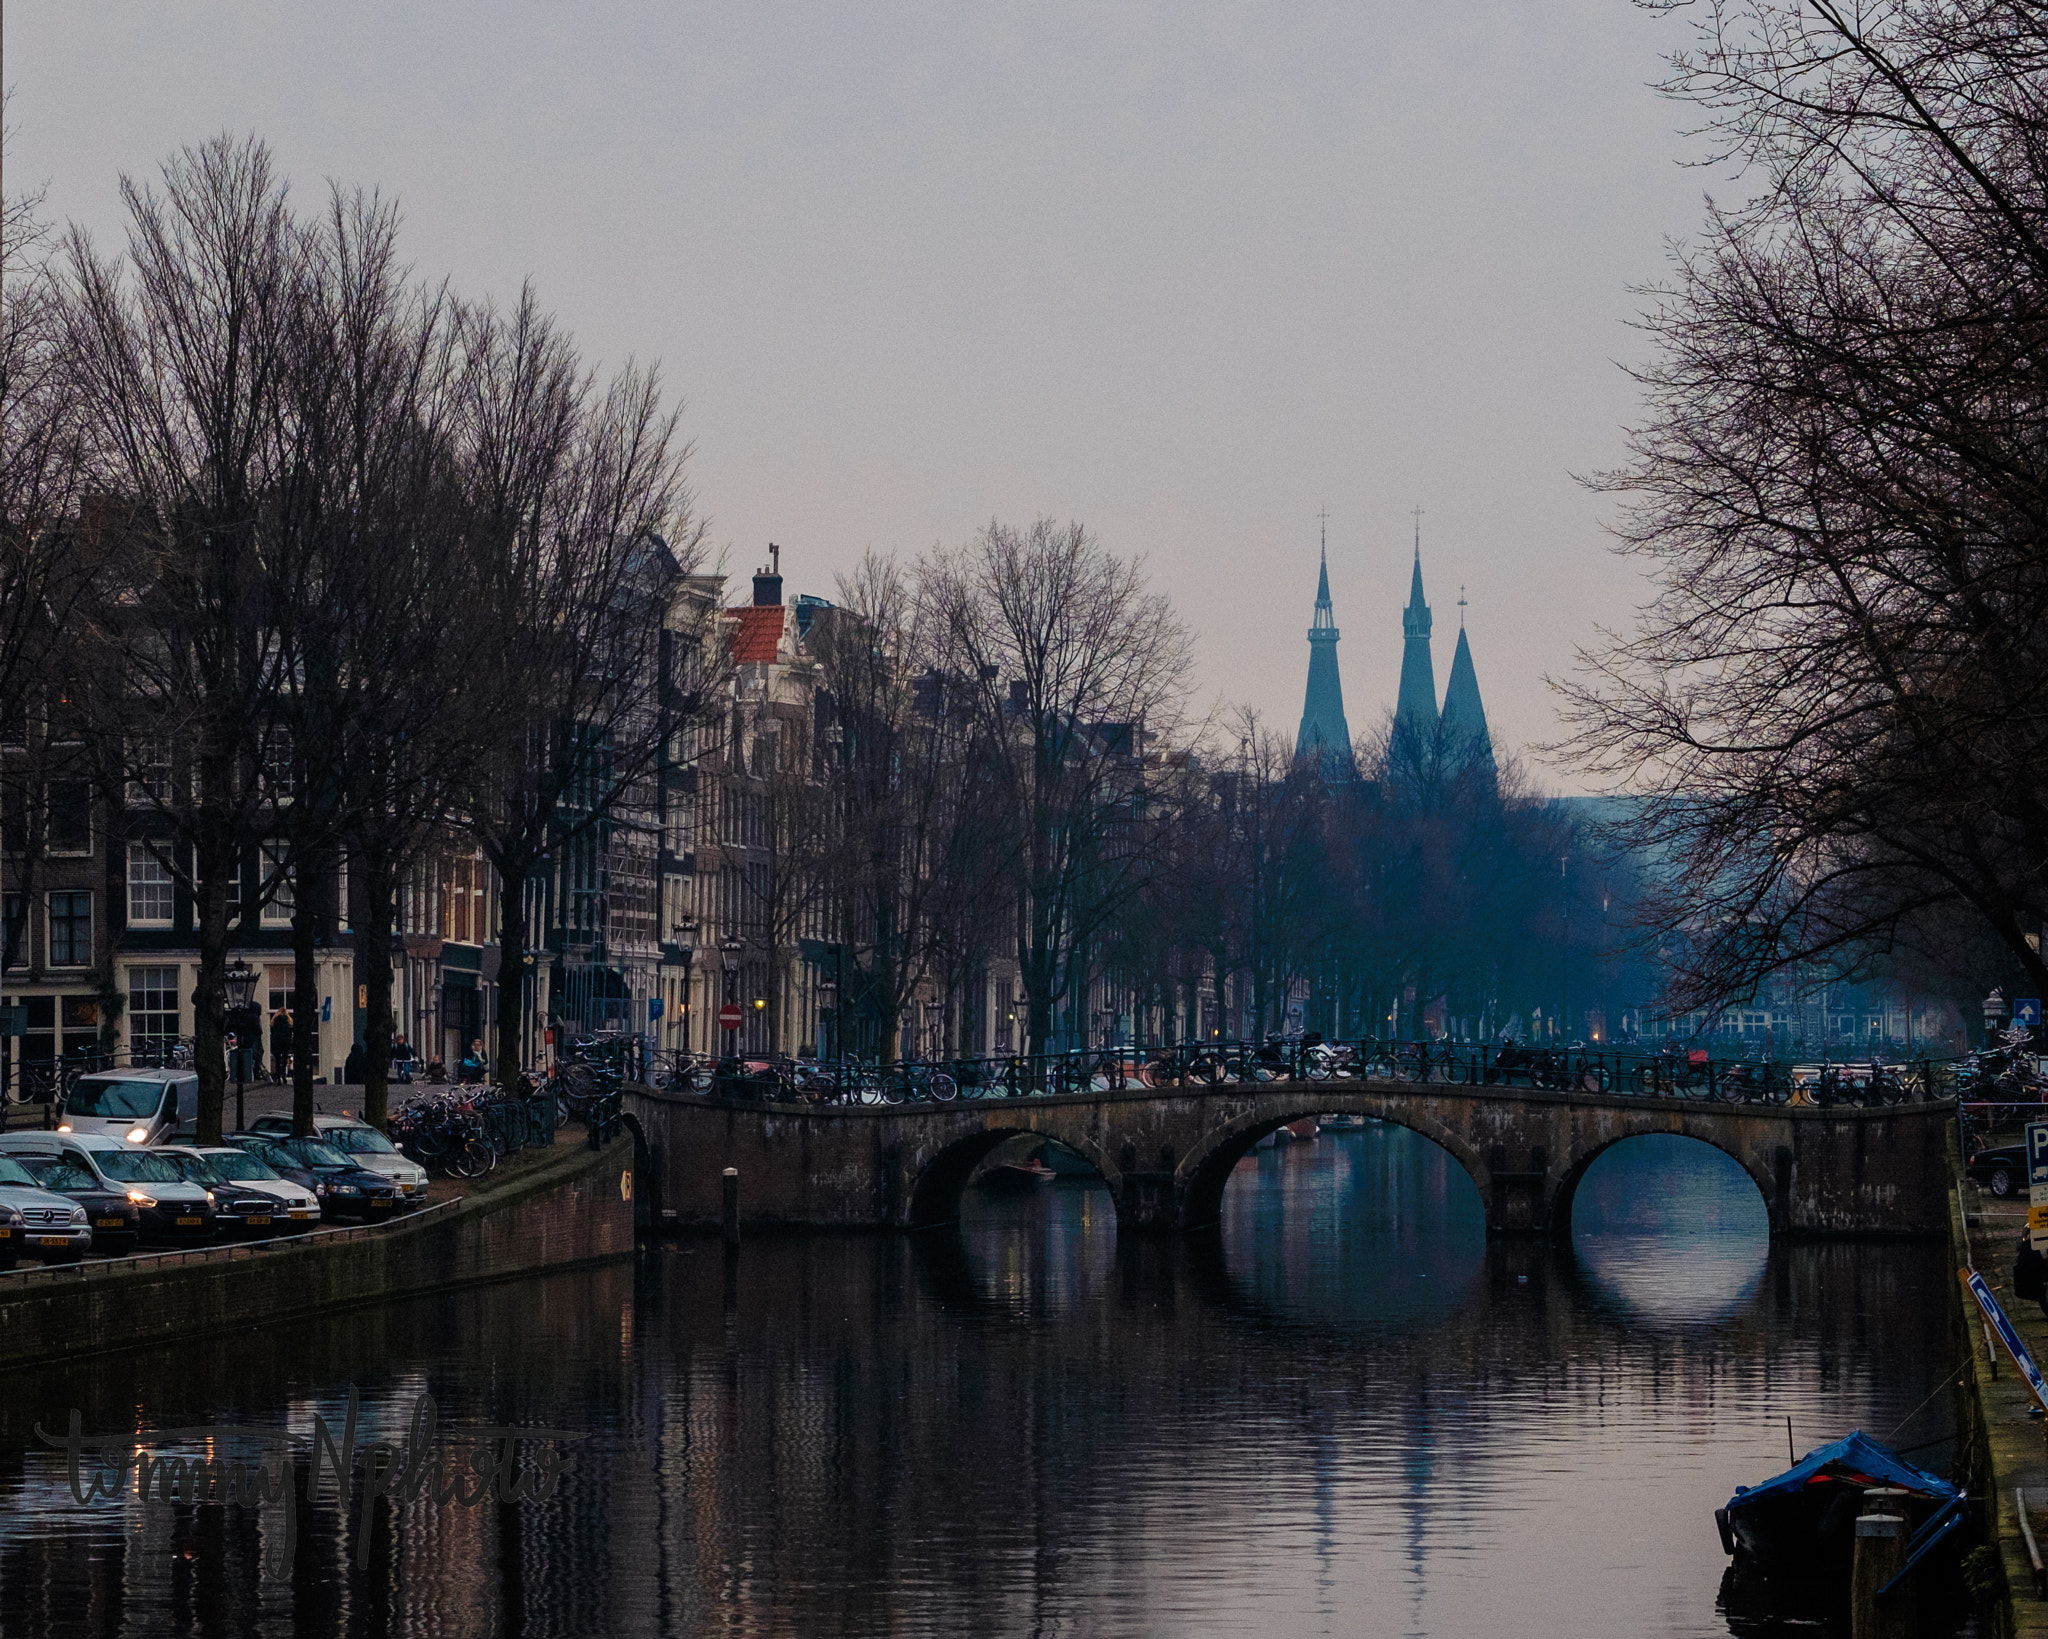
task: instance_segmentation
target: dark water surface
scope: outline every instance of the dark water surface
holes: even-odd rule
[[[1715,1598],[1724,1563],[1710,1513],[1735,1488],[1784,1467],[1788,1414],[1801,1450],[1859,1426],[1908,1446],[1949,1434],[1946,1253],[1939,1246],[1769,1246],[1755,1189],[1730,1161],[1685,1140],[1634,1140],[1605,1156],[1580,1190],[1572,1249],[1485,1242],[1477,1194],[1447,1155],[1406,1132],[1376,1127],[1255,1154],[1230,1184],[1220,1235],[1119,1245],[1108,1196],[1080,1180],[973,1199],[962,1229],[913,1237],[810,1237],[750,1242],[731,1271],[717,1246],[684,1242],[629,1266],[534,1280],[0,1381],[0,1639],[49,1635],[1571,1635],[1594,1639],[1727,1633]],[[72,1406],[101,1434],[235,1422],[310,1432],[315,1411],[339,1425],[353,1383],[377,1432],[399,1439],[423,1390],[450,1425],[526,1423],[588,1432],[550,1499],[474,1507],[378,1503],[367,1569],[355,1569],[353,1530],[331,1502],[302,1508],[285,1573],[265,1575],[283,1510],[72,1502],[62,1459],[34,1448],[34,1423],[61,1429]]]

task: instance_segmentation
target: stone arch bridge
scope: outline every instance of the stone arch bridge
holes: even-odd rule
[[[624,1110],[641,1138],[637,1199],[648,1226],[705,1230],[720,1225],[722,1172],[738,1169],[741,1221],[752,1226],[914,1229],[953,1221],[972,1172],[1001,1142],[1027,1132],[1057,1141],[1087,1158],[1102,1175],[1124,1232],[1192,1230],[1217,1221],[1231,1169],[1263,1136],[1304,1115],[1350,1112],[1411,1129],[1447,1150],[1470,1175],[1485,1206],[1489,1234],[1569,1234],[1572,1200],[1590,1162],[1615,1142],[1649,1133],[1677,1134],[1710,1144],[1740,1163],[1763,1197],[1773,1236],[1935,1236],[1946,1232],[1947,1139],[1955,1114],[1951,1103],[1829,1110],[1519,1088],[1331,1080],[1197,1089],[1145,1089],[873,1107],[725,1103],[629,1086]]]

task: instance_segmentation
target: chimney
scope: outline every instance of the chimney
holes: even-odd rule
[[[753,578],[753,604],[758,607],[780,606],[783,602],[782,583],[779,566],[779,546],[771,542],[769,548],[771,562],[768,568],[757,571]]]

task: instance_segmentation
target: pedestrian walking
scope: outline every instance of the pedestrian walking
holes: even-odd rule
[[[488,1069],[488,1060],[483,1041],[479,1038],[474,1040],[462,1061],[461,1070],[462,1078],[465,1083],[480,1083],[485,1079]]]

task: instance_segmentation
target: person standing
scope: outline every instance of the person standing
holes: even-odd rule
[[[291,1061],[293,1042],[293,1020],[288,1008],[280,1007],[273,1013],[269,1033],[273,1078],[280,1082],[288,1080],[291,1074]]]
[[[462,1078],[465,1083],[480,1083],[485,1079],[488,1069],[488,1060],[483,1041],[479,1038],[472,1041],[470,1048],[462,1062]]]

